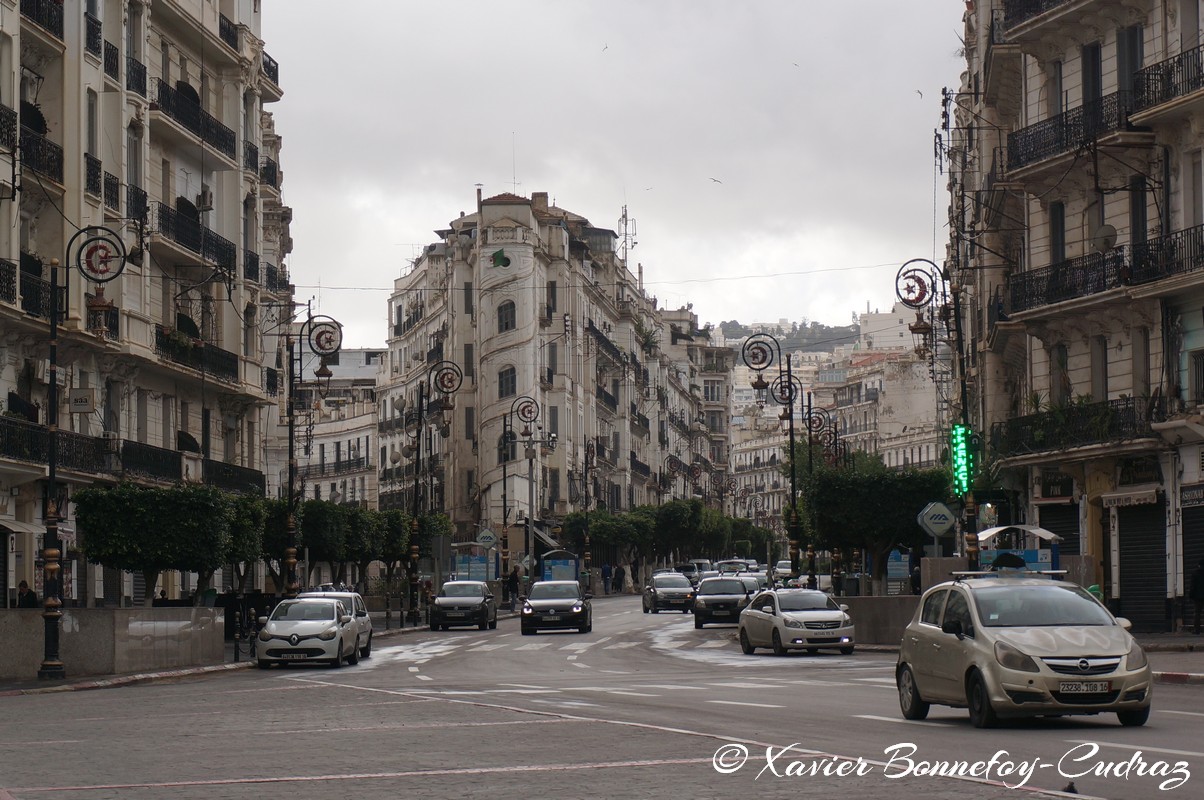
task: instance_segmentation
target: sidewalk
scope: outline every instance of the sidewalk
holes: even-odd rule
[[[35,680],[21,681],[0,681],[0,697],[65,692],[115,687],[192,676],[222,673],[256,666],[246,653],[247,644],[242,643],[242,660],[234,662],[233,642],[226,642],[226,664],[106,676],[93,676],[56,683]],[[1204,684],[1204,635],[1197,636],[1189,633],[1148,633],[1136,637],[1148,655],[1155,683],[1166,684]],[[419,632],[430,632],[427,624],[399,627],[398,613],[391,614],[389,629],[385,627],[385,612],[371,612],[374,627],[373,640],[390,639]],[[899,647],[891,645],[858,645],[858,650],[879,653],[896,653]],[[594,603],[630,596],[630,593],[594,596]],[[500,608],[498,620],[515,618],[519,614]]]

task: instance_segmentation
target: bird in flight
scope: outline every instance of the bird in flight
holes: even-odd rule
[[[923,96],[923,95],[921,91],[917,89],[916,92],[920,97],[922,100]]]
[[[711,181],[717,183],[722,184],[722,181],[713,177],[709,177]]]
[[[602,52],[605,52],[608,48],[608,44],[604,44],[604,47],[602,48]]]
[[[801,66],[796,62],[792,62],[794,66],[799,67]]]
[[[648,191],[652,189],[653,187],[649,186],[651,187],[646,187],[645,191]]]

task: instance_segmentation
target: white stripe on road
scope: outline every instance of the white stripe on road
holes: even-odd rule
[[[575,661],[578,657],[575,653],[574,655],[570,655],[566,657],[566,660],[571,661]]]
[[[467,652],[485,652],[494,650],[508,646],[504,643],[500,644],[495,644],[481,645],[468,649]]]
[[[502,686],[529,689],[545,689],[549,687],[542,687],[544,686],[522,684],[512,683],[500,683],[497,685]]]
[[[716,640],[714,641],[708,641],[702,642],[696,645],[697,648],[715,648],[728,646],[731,643],[720,640]]]
[[[560,647],[559,650],[579,650],[586,649],[592,646],[598,642],[574,642]]]
[[[1193,716],[1204,716],[1204,713],[1164,709],[1158,709],[1158,713],[1169,714],[1175,714]]]
[[[585,668],[590,668],[589,665],[582,663],[578,662],[574,662],[572,665],[576,667]]]
[[[855,718],[903,724],[914,725],[951,724],[961,725],[965,723],[960,719],[929,719],[925,721],[918,721],[908,720],[898,717],[893,717],[874,715],[853,715]]]
[[[1144,746],[1139,746],[1110,742],[1090,740],[1068,739],[1066,741],[1078,744],[1096,744],[1103,747],[1110,747],[1141,752],[1155,752],[1173,755],[1200,757],[1204,756],[1202,752]]]
[[[422,674],[414,676],[421,680],[429,681],[433,679],[429,676],[424,675],[420,675]]]
[[[720,683],[709,683],[706,685],[726,688],[751,689],[764,689],[764,683],[730,682],[722,682]]]
[[[419,667],[415,666],[410,666],[409,668],[408,666],[408,671],[413,672],[417,672],[419,671]]]
[[[639,684],[637,685],[633,685],[633,688],[653,688],[669,690],[694,690],[705,691],[704,687],[680,685],[666,684]]]
[[[603,649],[622,649],[634,647],[638,644],[635,642],[622,642],[614,644],[608,645]]]
[[[763,708],[775,708],[780,709],[786,707],[781,705],[757,703],[732,701],[714,700],[708,700],[707,703],[741,706]]]
[[[620,690],[610,690],[608,694],[641,697],[658,697],[661,695],[655,694]]]
[[[534,643],[521,645],[514,648],[515,651],[524,650],[538,650],[551,646],[550,641],[545,643]]]

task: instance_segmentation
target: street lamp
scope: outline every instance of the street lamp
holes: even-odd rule
[[[418,576],[420,548],[414,541],[419,529],[420,501],[421,493],[419,485],[422,461],[422,447],[429,416],[440,414],[436,420],[444,437],[450,433],[450,418],[446,417],[455,408],[450,396],[461,387],[463,380],[463,370],[453,362],[445,360],[433,364],[418,384],[418,396],[414,432],[411,437],[414,456],[414,477],[412,499],[411,532],[411,543],[408,568],[409,578],[409,608],[406,619],[415,627],[421,620],[419,609],[419,580]],[[408,436],[408,424],[404,423],[405,417],[403,412],[403,421]],[[432,396],[437,390],[439,398]],[[427,404],[428,398],[431,402],[428,409]]]
[[[286,575],[283,595],[286,599],[296,597],[300,588],[297,573],[297,535],[296,512],[299,499],[296,490],[298,468],[295,443],[296,411],[295,392],[302,376],[299,369],[301,357],[300,348],[295,345],[290,324],[285,339],[285,346],[289,353],[287,412],[288,440],[288,482],[286,532],[287,544],[284,561]],[[329,389],[330,373],[326,360],[336,354],[341,348],[343,337],[341,324],[328,316],[310,316],[302,326],[300,334],[311,353],[320,359],[319,367],[315,371],[320,393],[324,396]],[[326,388],[322,389],[323,380]]]
[[[801,385],[791,371],[791,354],[787,353],[783,361],[780,344],[774,336],[766,333],[757,333],[746,339],[741,350],[741,356],[746,366],[755,371],[756,375],[751,384],[756,394],[758,405],[763,408],[768,394],[775,402],[785,407],[782,418],[788,420],[788,433],[790,461],[791,501],[790,518],[787,523],[792,576],[799,575],[799,519],[797,507],[797,486],[795,448],[794,407]],[[778,376],[773,379],[772,384],[764,379],[762,372],[775,365],[779,366]],[[813,573],[810,581],[815,581]]]
[[[43,597],[44,647],[43,658],[38,671],[38,678],[44,680],[60,680],[66,677],[65,666],[60,657],[60,621],[62,617],[62,552],[58,529],[61,511],[57,483],[58,417],[59,405],[57,373],[59,297],[58,273],[60,268],[59,259],[50,259],[51,284],[48,313],[50,330],[49,349],[49,373],[47,427],[48,438],[47,459],[48,470],[44,519],[46,530],[43,543]],[[122,238],[111,229],[99,226],[88,226],[75,233],[67,243],[66,258],[69,264],[74,258],[75,266],[84,278],[97,282],[96,300],[89,304],[89,309],[97,302],[104,303],[103,285],[119,276],[124,269],[127,253]],[[67,299],[68,279],[63,299]],[[103,322],[98,333],[104,334]]]
[[[966,357],[962,330],[959,292],[951,290],[949,273],[929,259],[917,258],[904,262],[896,275],[896,292],[902,304],[917,312],[917,321],[909,327],[916,336],[925,338],[916,351],[929,351],[928,337],[932,337],[931,354],[935,358],[936,323],[938,316],[945,325],[952,324],[960,387],[961,424],[952,426],[950,452],[960,451],[964,456],[963,469],[954,473],[955,491],[963,497],[963,531],[969,570],[976,571],[979,565],[979,547],[975,498],[972,489],[975,451],[980,441],[979,436],[973,432],[969,417],[968,390],[966,380]],[[944,311],[939,315],[933,313],[932,307],[939,291]],[[952,303],[952,319],[950,320],[945,302]]]

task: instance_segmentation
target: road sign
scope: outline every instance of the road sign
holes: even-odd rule
[[[476,539],[477,544],[487,548],[491,548],[497,543],[498,539],[497,535],[487,528],[480,530]]]
[[[922,528],[933,536],[940,536],[948,532],[953,526],[955,522],[955,515],[946,505],[940,502],[933,502],[926,506],[917,517],[917,522]]]

